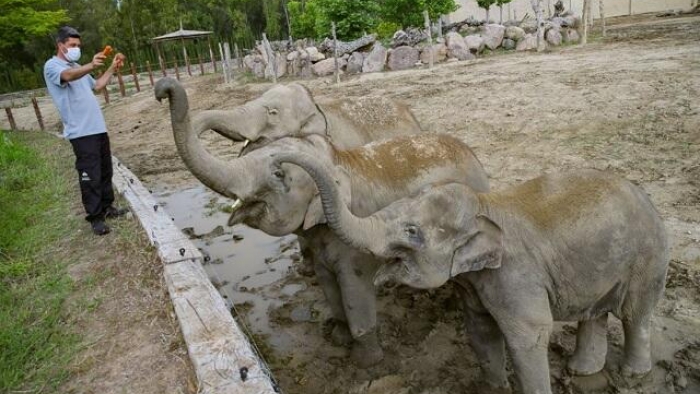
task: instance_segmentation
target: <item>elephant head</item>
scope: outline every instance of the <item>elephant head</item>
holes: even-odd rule
[[[265,92],[262,96],[232,110],[209,110],[201,112],[194,117],[195,134],[199,134],[203,131],[210,129],[225,137],[235,141],[247,141],[242,153],[246,153],[271,141],[284,137],[326,133],[327,121],[324,114],[318,108],[309,90],[301,85],[293,83],[286,85],[277,85]]]
[[[320,210],[308,210],[317,194],[314,182],[305,171],[294,165],[275,165],[271,155],[276,152],[292,150],[297,146],[309,145],[309,141],[293,138],[281,139],[235,159],[224,161],[208,152],[197,135],[192,130],[201,129],[202,116],[190,122],[187,96],[182,86],[173,79],[163,77],[155,86],[156,99],[169,98],[170,110],[175,142],[178,152],[189,169],[203,184],[220,194],[235,200],[233,212],[229,220],[229,225],[242,223],[276,236],[287,235],[299,228],[305,221],[317,223],[322,220]]]
[[[300,166],[309,173],[317,184],[328,224],[344,242],[387,260],[374,277],[376,286],[389,280],[419,288],[433,288],[441,286],[449,279],[462,273],[500,267],[503,254],[502,232],[499,226],[479,211],[479,196],[467,186],[459,183],[451,183],[428,188],[416,196],[396,201],[374,214],[364,218],[355,217],[340,198],[340,193],[328,171],[312,156],[282,153],[275,156],[278,163],[292,163]]]

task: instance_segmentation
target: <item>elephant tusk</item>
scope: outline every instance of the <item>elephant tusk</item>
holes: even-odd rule
[[[248,145],[249,145],[250,141],[249,139],[245,139],[243,146],[240,150],[238,154],[239,159],[242,156],[243,152]]]
[[[231,208],[232,213],[236,212],[243,204],[243,201],[240,199],[236,199],[232,205]]]

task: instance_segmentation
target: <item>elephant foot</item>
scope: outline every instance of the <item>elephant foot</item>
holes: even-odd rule
[[[567,368],[573,375],[582,376],[587,376],[595,374],[603,370],[605,363],[605,358],[595,357],[595,355],[584,355],[576,354],[570,358],[567,364]]]
[[[361,368],[367,368],[380,362],[384,356],[383,351],[379,343],[376,333],[369,333],[355,339],[351,351],[350,357],[354,364]]]
[[[506,386],[494,385],[484,380],[475,383],[472,386],[473,391],[478,393],[489,394],[512,394],[512,391],[506,380]]]
[[[348,327],[346,323],[342,322],[336,322],[331,332],[330,337],[332,343],[337,346],[349,346],[352,344],[353,340],[352,336]]]
[[[621,374],[624,378],[635,379],[641,378],[647,375],[651,371],[652,367],[650,360],[646,360],[635,363],[625,362],[621,369]]]

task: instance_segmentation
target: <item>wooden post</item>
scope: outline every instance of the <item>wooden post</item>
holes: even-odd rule
[[[11,130],[17,130],[17,127],[10,107],[6,107],[5,110],[10,126]]]
[[[179,68],[178,66],[177,59],[178,58],[174,57],[174,65],[176,76],[176,78],[179,82],[180,78]]]
[[[423,13],[424,19],[424,23],[428,40],[428,47],[430,52],[429,63],[429,68],[432,68],[434,63],[434,49],[432,43],[432,33],[430,23],[429,13],[428,10],[424,10]]]
[[[102,89],[106,105],[107,104],[111,103],[110,102],[108,87],[109,86],[106,86]]]
[[[604,1],[602,0],[598,0],[599,6],[599,16],[601,21],[602,29],[602,36],[606,38],[606,26],[604,8]]]
[[[137,92],[140,92],[140,86],[138,78],[138,75],[136,71],[136,68],[133,62],[131,62],[131,69],[132,77],[134,81]]]
[[[242,61],[237,43],[234,43],[234,50],[236,66],[240,69],[242,69],[243,66]]]
[[[216,61],[213,50],[212,51],[211,41],[209,37],[207,37],[208,46],[210,55],[210,59],[213,67],[213,72],[216,73],[217,71]]]
[[[40,130],[45,131],[45,127],[39,105],[36,97],[32,97],[32,102],[37,119],[40,129]]]
[[[544,51],[546,48],[544,19],[543,12],[543,0],[531,0],[531,4],[536,14],[537,26],[537,51],[540,52]]]
[[[632,0],[629,0],[628,14],[631,16],[632,14]]]
[[[204,66],[202,61],[201,54],[198,53],[198,60],[200,68],[200,75],[204,75]]]
[[[125,97],[126,93],[125,92],[125,87],[121,73],[120,69],[116,71],[119,87],[121,96],[124,97]]]
[[[442,15],[439,19],[438,17],[438,41],[441,41],[443,38],[443,34],[442,30],[443,28]]]
[[[228,42],[223,43],[224,51],[224,59],[223,64],[225,65],[224,67],[224,71],[226,75],[226,80],[228,81],[232,81],[233,79],[233,74],[231,60],[231,55],[230,46]]]
[[[223,47],[220,41],[218,44],[219,47],[220,57],[222,60],[222,72],[224,76],[224,83],[228,83],[229,82],[226,68],[227,66],[225,62],[224,57]]]
[[[336,31],[336,25],[334,21],[332,23],[332,34],[334,45],[334,56],[335,68],[334,72],[336,81],[336,85],[340,85],[340,74],[338,58],[338,45]]]
[[[581,36],[581,45],[586,45],[587,43],[588,25],[588,18],[589,20],[588,13],[590,12],[589,1],[591,0],[583,0],[582,18],[583,28],[583,32]]]
[[[154,80],[150,63],[148,60],[146,63],[147,67],[148,75],[149,73],[149,78],[151,86],[152,88],[154,85]]]
[[[267,54],[268,64],[267,71],[269,71],[272,76],[273,83],[277,84],[277,62],[275,54],[272,50],[271,46],[267,38],[266,33],[262,33],[263,46]]]

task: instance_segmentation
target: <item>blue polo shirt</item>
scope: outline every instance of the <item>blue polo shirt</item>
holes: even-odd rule
[[[63,70],[80,66],[75,63],[68,62],[54,56],[44,64],[44,76],[48,90],[61,117],[64,128],[63,132],[64,138],[71,140],[77,138],[106,132],[106,124],[98,101],[93,91],[96,82],[92,76],[88,74],[76,80],[69,82],[62,82],[60,75]]]

